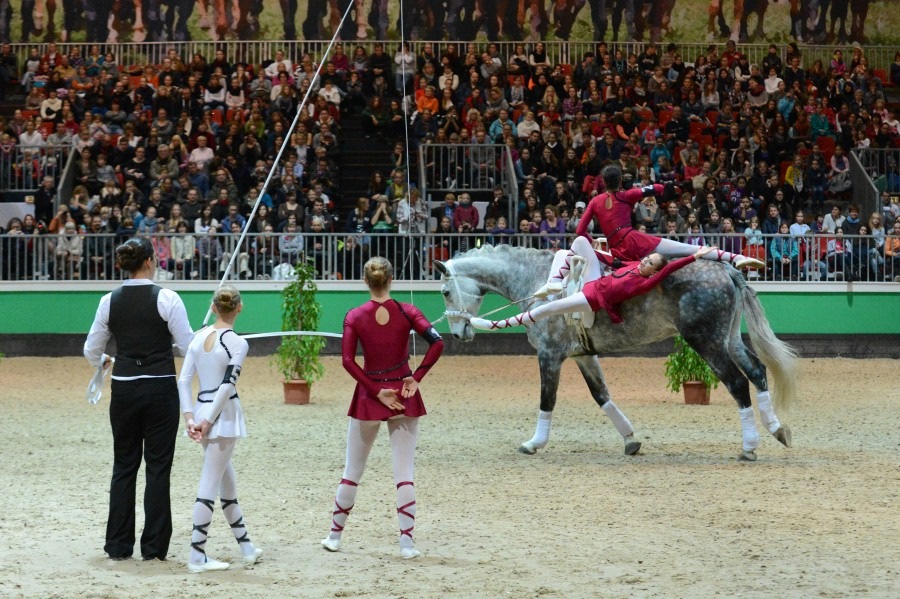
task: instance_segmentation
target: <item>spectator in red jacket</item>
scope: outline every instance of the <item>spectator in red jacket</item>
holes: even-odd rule
[[[460,233],[468,233],[473,231],[477,228],[479,221],[479,215],[477,210],[472,204],[470,194],[464,192],[459,195],[459,203],[455,209],[453,215],[453,225],[455,230]]]

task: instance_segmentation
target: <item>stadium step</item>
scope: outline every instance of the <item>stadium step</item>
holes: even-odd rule
[[[340,183],[342,200],[341,213],[346,214],[354,208],[357,198],[367,195],[368,185],[373,172],[380,170],[388,180],[391,167],[389,159],[391,147],[386,141],[376,138],[365,138],[360,115],[353,115],[342,120],[342,156],[340,162]]]

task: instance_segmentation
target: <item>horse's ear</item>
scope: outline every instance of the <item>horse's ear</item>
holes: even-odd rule
[[[433,264],[434,268],[443,275],[448,275],[448,271],[446,265],[441,261],[434,261]]]

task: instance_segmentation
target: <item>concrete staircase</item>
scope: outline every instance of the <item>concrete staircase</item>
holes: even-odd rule
[[[391,167],[389,157],[392,147],[388,142],[377,137],[365,138],[362,126],[362,117],[358,114],[346,114],[341,117],[342,143],[342,155],[340,161],[340,178],[341,204],[338,208],[342,215],[352,211],[359,197],[367,195],[368,184],[373,172],[380,170],[384,176],[389,181]]]

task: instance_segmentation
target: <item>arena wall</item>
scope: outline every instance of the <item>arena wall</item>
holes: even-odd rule
[[[767,284],[755,286],[774,331],[781,337],[792,342],[805,357],[900,357],[900,296],[896,285],[829,283],[818,283],[814,285]],[[55,356],[80,355],[84,338],[90,327],[99,298],[116,285],[73,282],[62,287],[51,283],[4,285],[0,293],[0,304],[6,317],[0,321],[0,351],[8,356]],[[246,310],[239,323],[242,333],[279,332],[281,325],[280,282],[240,282]],[[340,332],[346,311],[366,300],[368,295],[363,285],[357,282],[320,282],[319,295],[323,307],[320,332]],[[447,352],[459,354],[533,354],[521,329],[490,334],[480,334],[472,344],[448,342]],[[433,322],[440,318],[444,309],[438,282],[396,283],[393,296],[400,301],[414,301]],[[205,318],[214,283],[183,282],[166,286],[178,291],[186,305],[192,326],[199,328]],[[254,341],[253,350],[258,355],[270,353],[278,343],[278,338]],[[666,355],[672,345],[667,341],[630,355]],[[501,306],[506,302],[492,295],[485,300],[482,313]],[[330,339],[326,351],[333,354],[339,351],[338,341]],[[436,326],[449,339],[446,321]],[[508,308],[503,314],[511,314],[514,308]]]

